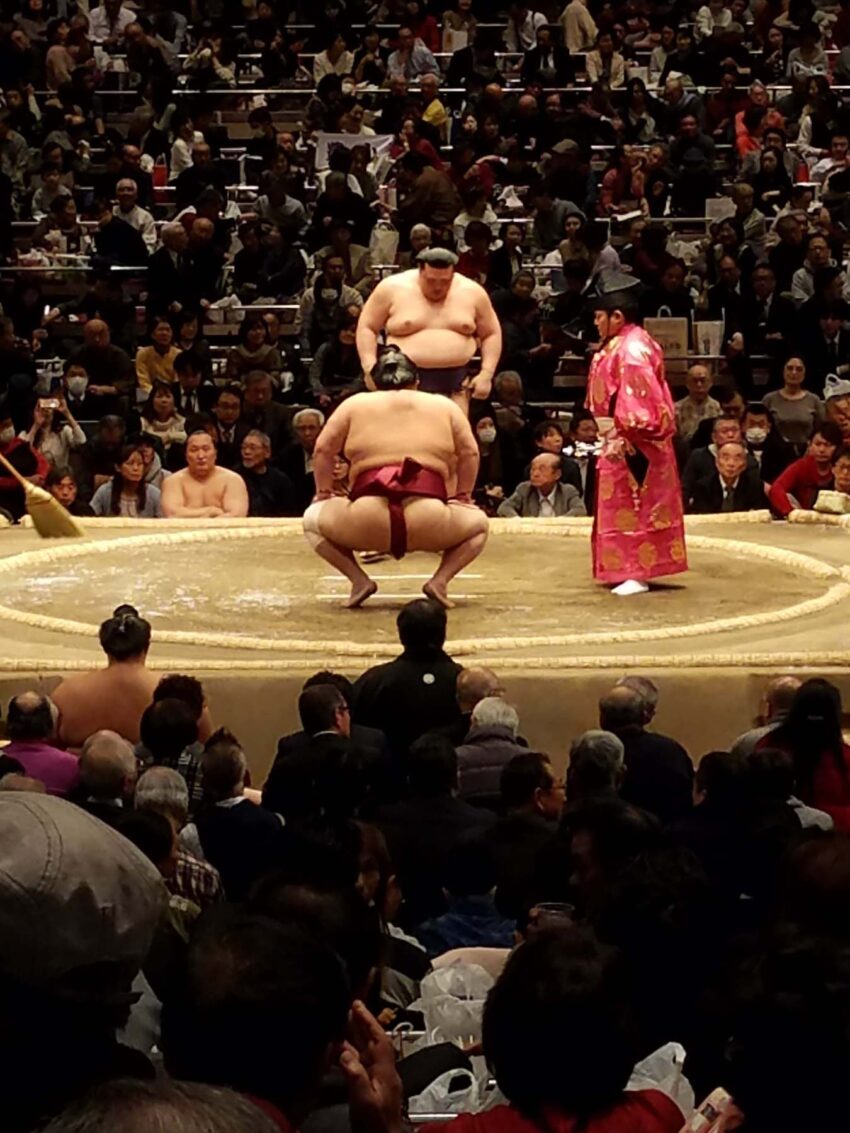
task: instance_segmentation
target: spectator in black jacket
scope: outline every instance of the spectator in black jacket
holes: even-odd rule
[[[94,244],[98,257],[111,266],[143,266],[148,264],[148,251],[140,232],[131,225],[113,214],[111,204],[107,199],[94,202],[92,213],[98,224],[98,229],[94,236]]]
[[[646,730],[647,705],[644,697],[632,687],[618,686],[600,699],[600,727],[622,739],[625,750],[625,772],[620,793],[623,799],[655,815],[665,824],[688,814],[692,806],[693,766],[686,750],[673,739]]]
[[[355,722],[381,729],[387,737],[393,759],[403,762],[412,743],[425,732],[452,724],[461,715],[456,698],[456,680],[461,667],[444,652],[447,621],[445,610],[431,599],[416,599],[402,607],[396,622],[403,653],[395,660],[369,669],[359,677],[354,686],[353,715]]]
[[[277,517],[294,516],[298,514],[292,482],[282,471],[270,465],[271,444],[267,435],[257,430],[251,430],[245,436],[241,445],[241,465],[236,468],[245,481],[249,496],[249,516],[260,517]]]

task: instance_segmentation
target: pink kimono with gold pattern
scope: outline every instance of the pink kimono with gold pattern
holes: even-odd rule
[[[605,440],[597,466],[597,499],[592,541],[594,578],[615,585],[628,579],[642,581],[687,570],[683,518],[682,494],[672,439],[676,429],[672,397],[665,378],[662,348],[640,327],[632,324],[594,355],[590,367],[586,405],[596,416],[613,416],[616,426]],[[632,469],[626,457],[611,454],[611,441],[617,437],[626,442],[626,452],[632,456]],[[641,453],[646,462],[642,481],[640,474]]]

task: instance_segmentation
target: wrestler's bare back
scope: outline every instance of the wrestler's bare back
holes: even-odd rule
[[[399,462],[409,457],[442,475],[448,485],[455,472],[458,433],[468,427],[465,417],[450,400],[414,390],[397,390],[357,394],[342,404],[327,424],[340,430],[341,447],[351,464],[352,483],[362,471]]]
[[[216,466],[211,473],[203,479],[197,479],[187,468],[178,472],[164,480],[162,495],[162,509],[165,516],[180,516],[183,511],[199,512],[208,509],[218,509],[222,515],[246,516],[248,509],[247,491],[243,480],[236,472]]]
[[[479,304],[488,297],[479,285],[455,272],[447,296],[438,302],[430,302],[421,291],[419,269],[414,269],[390,275],[378,285],[367,303],[363,313],[368,315],[370,303],[380,316],[390,344],[398,345],[415,364],[429,368],[448,368],[466,365],[476,351],[476,332],[479,322]]]

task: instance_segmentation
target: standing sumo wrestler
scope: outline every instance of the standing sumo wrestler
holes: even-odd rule
[[[358,607],[378,589],[353,556],[355,551],[391,552],[397,559],[411,551],[437,552],[442,555],[437,571],[423,587],[424,593],[450,609],[447,584],[482,552],[488,533],[488,517],[470,501],[479,465],[478,445],[464,413],[451,399],[420,392],[417,368],[400,350],[389,348],[371,368],[375,392],[357,394],[343,402],[326,423],[316,443],[312,461],[317,493],[303,520],[305,534],[316,552],[352,583],[347,607]],[[333,495],[334,460],[341,452],[350,463],[352,488],[348,499]]]
[[[367,301],[358,321],[356,342],[364,375],[368,385],[377,360],[379,335],[385,330],[388,344],[398,346],[419,370],[419,390],[451,397],[467,411],[469,398],[482,399],[489,397],[492,383],[502,350],[501,328],[487,292],[477,283],[455,272],[457,256],[448,250],[436,248],[423,250],[417,257],[418,267],[388,276],[378,284]],[[477,340],[481,359],[480,372],[473,377],[468,376],[469,363],[476,351]]]

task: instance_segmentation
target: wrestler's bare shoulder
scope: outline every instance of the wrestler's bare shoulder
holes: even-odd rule
[[[408,388],[395,390],[379,390],[358,393],[346,399],[335,412],[334,417],[341,414],[358,416],[362,412],[382,412],[385,408],[396,411],[403,409],[412,409],[429,415],[449,418],[460,411],[450,399],[436,396],[428,392]]]
[[[389,294],[405,290],[411,290],[416,287],[420,274],[419,269],[415,268],[393,273],[387,276],[378,284],[373,293]]]

